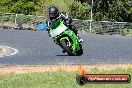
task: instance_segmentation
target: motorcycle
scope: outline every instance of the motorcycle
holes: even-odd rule
[[[50,36],[54,39],[54,42],[58,45],[64,50],[66,51],[69,56],[79,56],[83,54],[82,44],[78,42],[78,36],[71,30],[67,27],[62,19],[58,18],[58,19],[53,20],[50,25],[50,29],[49,32]]]

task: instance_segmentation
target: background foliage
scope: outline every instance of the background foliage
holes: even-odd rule
[[[61,12],[62,11],[65,12],[69,14],[74,18],[78,19],[82,19],[89,20],[90,18],[90,12],[91,4],[91,0],[57,0],[1,0],[0,3],[0,12],[9,13],[27,14],[34,15],[48,16],[47,11],[48,7],[53,6],[53,5],[59,8]],[[113,21],[119,21],[132,22],[132,1],[130,0],[94,0],[93,11],[93,19],[96,21],[106,20]]]

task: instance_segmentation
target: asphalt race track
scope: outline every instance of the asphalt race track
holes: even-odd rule
[[[36,64],[34,65],[43,64],[95,64],[114,63],[132,63],[132,37],[125,37],[117,35],[112,36],[108,35],[102,35],[84,34],[80,34],[80,35],[84,40],[85,41],[83,45],[84,50],[84,54],[81,56],[67,56],[67,54],[62,53],[62,49],[54,43],[52,39],[48,36],[47,32],[43,31],[39,31],[23,30],[14,30],[4,29],[0,29],[0,45],[2,45],[12,47],[18,49],[19,52],[16,55],[3,57],[0,58],[0,64],[19,65],[27,65]]]

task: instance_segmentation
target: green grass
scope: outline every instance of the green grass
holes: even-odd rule
[[[132,36],[132,29],[122,29],[120,32],[122,36]]]
[[[47,72],[43,73],[35,73],[19,74],[15,74],[13,73],[8,75],[2,76],[0,76],[0,88],[132,88],[132,83],[126,84],[86,84],[82,86],[78,85],[76,81],[76,74],[79,72]],[[103,74],[101,73],[108,74],[120,74],[120,73],[124,74],[128,74],[132,75],[132,70],[130,67],[126,73],[125,70],[121,70],[105,71],[100,71],[96,69],[92,69],[93,74],[94,73],[96,73]],[[88,72],[86,73],[90,73],[92,72]]]

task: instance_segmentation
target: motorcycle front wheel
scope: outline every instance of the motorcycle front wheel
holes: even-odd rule
[[[68,41],[64,39],[61,41],[61,47],[66,51],[69,56],[73,56],[74,54],[73,55],[72,51],[69,46],[66,45],[68,45]]]

